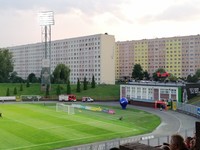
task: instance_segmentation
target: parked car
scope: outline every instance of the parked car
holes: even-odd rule
[[[90,97],[82,97],[82,102],[93,102],[95,100]]]

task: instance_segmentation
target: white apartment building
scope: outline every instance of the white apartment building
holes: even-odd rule
[[[94,75],[96,83],[101,84],[103,83],[108,84],[115,84],[115,39],[113,35],[103,34],[98,34],[94,35],[73,38],[53,41],[51,43],[51,53],[48,53],[48,55],[51,54],[51,72],[53,72],[55,68],[58,64],[64,64],[69,67],[71,71],[70,74],[70,83],[77,83],[78,77],[82,82],[85,76],[90,83],[92,80],[92,76]],[[36,44],[31,44],[9,47],[7,48],[13,53],[14,65],[14,71],[16,71],[21,78],[26,79],[30,73],[34,73],[39,78],[41,74],[42,64],[42,59],[44,58],[45,54],[44,48],[44,44],[40,43],[34,43]]]

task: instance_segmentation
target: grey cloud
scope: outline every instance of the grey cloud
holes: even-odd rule
[[[190,20],[190,19],[195,17],[200,14],[200,9],[197,7],[200,6],[193,3],[185,3],[185,4],[173,6],[167,9],[161,14],[154,19],[165,20],[172,20],[176,21],[183,20]]]
[[[97,14],[110,13],[113,17],[105,23],[111,22],[115,24],[119,23],[120,21],[127,22],[132,22],[131,18],[127,18],[121,11],[120,6],[125,4],[128,5],[130,1],[131,0],[0,0],[0,13],[4,13],[9,11],[10,14],[12,12],[13,15],[17,15],[17,11],[22,11],[26,12],[28,10],[35,10],[43,8],[46,10],[49,10],[54,11],[54,14],[64,14],[68,13],[72,10],[78,10],[80,11],[82,15],[80,17],[84,18],[84,20],[88,20],[88,22],[94,23],[91,18]]]
[[[142,17],[139,21],[139,23],[146,23],[158,21],[186,21],[199,17],[200,11],[200,7],[199,9],[200,4],[199,1],[193,1],[189,2],[177,5],[177,4],[167,8],[168,9],[163,10],[163,12],[158,15],[150,15]]]
[[[114,10],[118,8],[118,6],[124,3],[128,2],[128,0],[0,0],[0,10],[2,11],[8,9],[23,10],[27,10],[37,8],[47,8],[47,9],[55,11],[57,13],[64,13],[69,11],[72,9],[78,9],[82,11],[83,13],[88,14],[92,14],[95,12],[101,13],[109,11],[109,12],[113,12]]]

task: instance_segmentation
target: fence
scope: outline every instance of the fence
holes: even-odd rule
[[[15,101],[16,100],[16,96],[0,96],[0,101],[4,102],[5,101]]]
[[[181,103],[177,103],[177,111],[182,112],[195,117],[198,118],[200,118],[200,107],[198,106],[193,105],[189,104]]]
[[[171,137],[171,135],[167,135],[169,136],[164,136],[154,137],[153,139],[141,140],[138,142],[140,143],[152,146],[156,146],[161,145],[164,143],[170,143]],[[179,134],[183,137],[185,138],[189,136],[192,137],[194,136],[195,129],[194,128],[190,128],[192,129],[188,129],[183,131],[178,132],[178,134]]]

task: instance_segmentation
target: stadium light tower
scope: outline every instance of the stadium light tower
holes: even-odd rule
[[[43,11],[38,14],[39,19],[39,23],[41,27],[41,35],[42,45],[44,45],[44,50],[45,54],[43,60],[42,58],[42,63],[41,80],[41,90],[46,90],[46,89],[48,85],[50,89],[51,81],[50,82],[51,69],[51,25],[54,25],[54,15],[53,11]]]

